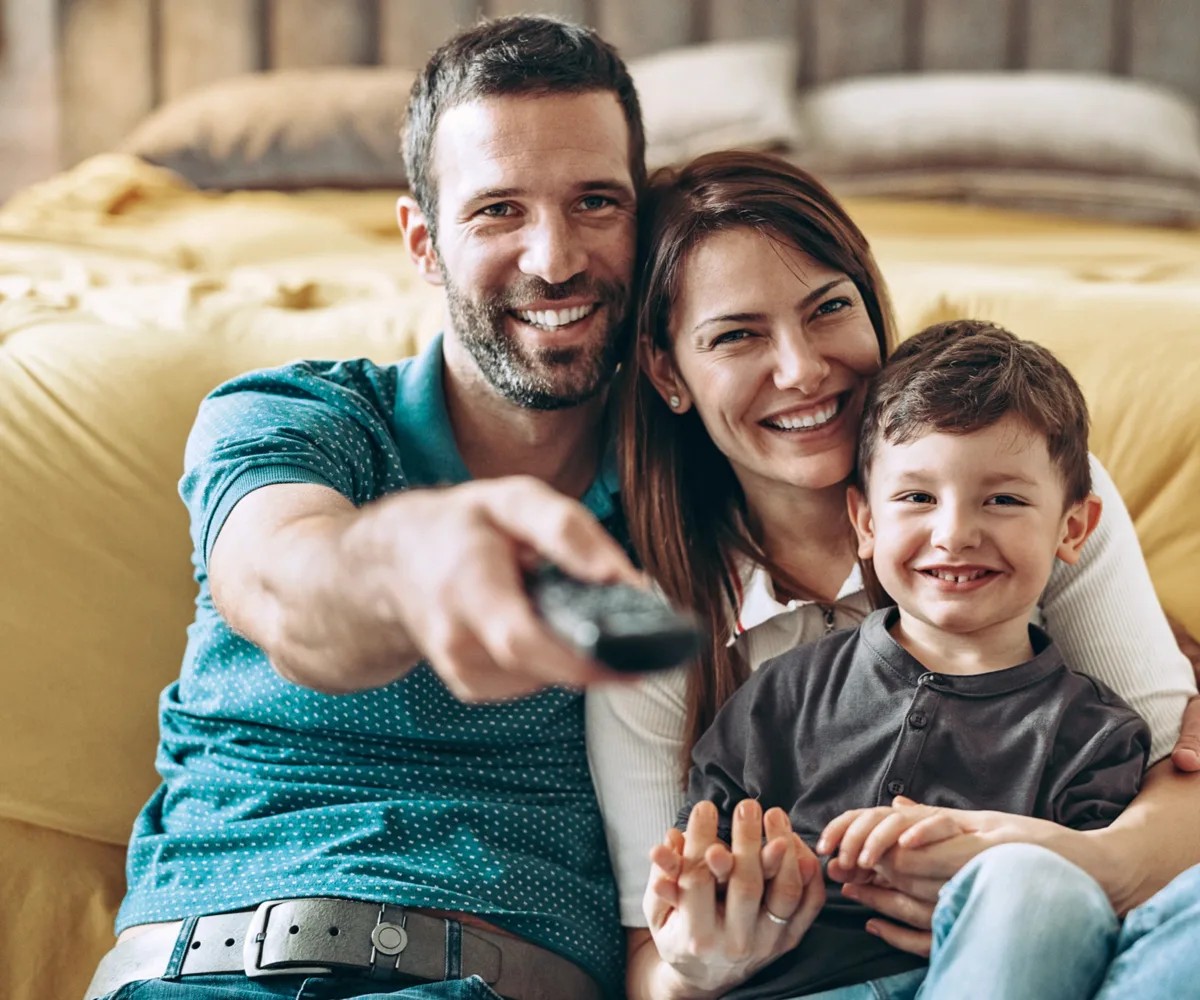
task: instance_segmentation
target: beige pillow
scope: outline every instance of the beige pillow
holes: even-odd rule
[[[798,51],[793,42],[762,40],[701,45],[671,50],[629,62],[629,69],[637,88],[647,136],[647,164],[651,168],[681,163],[705,152],[735,147],[778,148],[793,145],[797,142],[795,110]]]
[[[853,79],[816,89],[802,99],[798,113],[806,144],[795,158],[845,194],[945,198],[1040,210],[1067,211],[1132,221],[1187,223],[1200,221],[1200,116],[1193,105],[1170,92],[1142,82],[1087,75],[1032,73],[937,74]]]
[[[264,188],[284,190],[317,187],[363,188],[404,187],[406,180],[399,145],[399,127],[415,74],[408,70],[386,68],[341,68],[271,72],[233,77],[183,95],[152,113],[122,144],[119,150],[175,171],[199,187],[220,190]]]

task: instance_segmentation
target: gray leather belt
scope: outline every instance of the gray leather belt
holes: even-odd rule
[[[479,976],[501,996],[518,1000],[601,1000],[602,994],[594,979],[571,961],[521,939],[490,932],[396,906],[332,898],[305,898],[264,902],[255,910],[192,918],[182,924],[151,928],[116,945],[102,960],[89,987],[85,1000],[96,1000],[133,981],[218,973],[241,973],[252,978],[292,975],[357,974],[376,979],[420,982]]]

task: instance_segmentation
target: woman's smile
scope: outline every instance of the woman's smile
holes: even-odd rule
[[[711,235],[688,254],[672,324],[673,371],[665,373],[664,385],[683,383],[678,413],[693,405],[717,447],[727,457],[747,493],[776,485],[823,490],[844,480],[852,469],[859,413],[866,380],[880,365],[878,341],[859,290],[848,277],[766,232],[739,227]]]

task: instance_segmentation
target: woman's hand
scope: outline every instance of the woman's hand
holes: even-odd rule
[[[667,969],[670,985],[659,992],[663,995],[697,997],[718,996],[797,945],[824,903],[824,885],[818,860],[795,834],[784,811],[772,808],[763,818],[758,802],[747,799],[735,809],[730,849],[717,839],[717,809],[709,802],[698,803],[690,815],[686,836],[673,829],[651,855],[653,867],[643,906],[660,960]]]
[[[870,834],[840,853],[827,867],[831,878],[848,880],[841,892],[891,920],[871,919],[866,928],[894,946],[919,955],[928,955],[932,937],[928,934],[940,888],[980,852],[1005,842],[1042,844],[1070,858],[1075,852],[1066,849],[1065,839],[1082,841],[1087,836],[1049,821],[995,811],[970,811],[920,805],[899,795],[893,801],[893,809],[907,817],[905,821],[883,827],[889,810],[884,806],[874,827],[865,819],[857,830],[883,828],[885,834],[903,824],[904,830],[896,836],[896,843],[881,856],[873,849],[863,859],[864,845],[870,841]],[[875,810],[854,811],[836,819],[822,835],[817,848],[826,854],[826,838],[832,840],[839,831],[848,833],[860,819],[857,813],[876,813]],[[868,874],[859,865],[864,860],[872,861]],[[858,865],[848,866],[858,850]],[[842,863],[843,853],[850,854],[846,868]]]
[[[963,825],[952,810],[919,805],[911,800],[897,797],[891,806],[847,811],[829,823],[818,840],[817,849],[821,854],[831,856],[826,870],[832,880],[843,882],[842,894],[900,922],[870,919],[865,927],[895,947],[918,955],[929,956],[932,944],[931,928],[933,910],[940,882],[929,880],[921,884],[922,898],[894,889],[881,869],[884,860],[893,850],[937,843],[966,833]]]

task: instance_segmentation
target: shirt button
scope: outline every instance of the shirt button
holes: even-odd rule
[[[889,781],[886,787],[888,792],[893,795],[899,795],[903,794],[905,787],[904,782],[898,779],[894,779]]]
[[[918,730],[924,728],[927,723],[927,718],[922,712],[914,712],[908,717],[908,721],[911,727]]]

